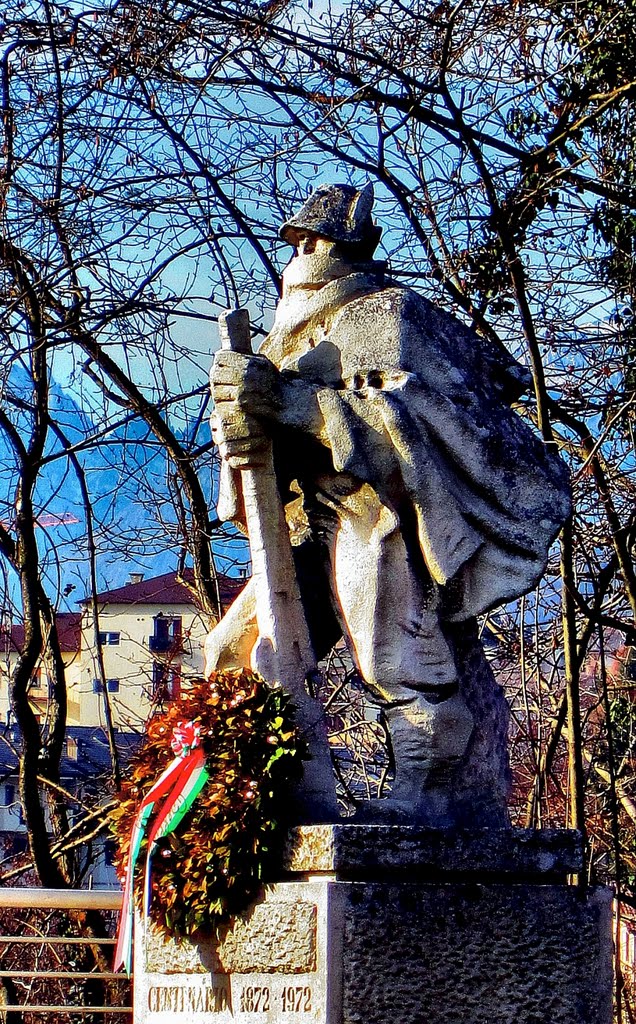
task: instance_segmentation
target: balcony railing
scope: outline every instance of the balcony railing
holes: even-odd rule
[[[108,960],[115,944],[114,937],[93,937],[82,932],[69,914],[62,933],[47,933],[56,918],[56,912],[93,911],[111,912],[113,926],[121,906],[122,894],[118,891],[63,890],[35,888],[0,888],[0,910],[2,922],[0,942],[0,1020],[28,1024],[45,1014],[54,1021],[56,1016],[68,1021],[98,1021],[125,1024],[132,1019],[131,984],[123,975],[80,964],[87,946],[100,950]],[[20,920],[20,912],[41,912],[41,918]],[[74,927],[75,933],[66,935]]]
[[[180,652],[182,648],[182,640],[181,636],[171,637],[173,636],[160,636],[150,635],[148,639],[149,645],[149,649],[152,653],[159,654],[170,654],[174,655]]]

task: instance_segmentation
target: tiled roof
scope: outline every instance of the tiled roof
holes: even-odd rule
[[[101,772],[106,773],[111,769],[111,760],[107,737],[103,728],[96,727],[71,726],[67,728],[65,749],[61,764],[62,775],[75,775],[93,777]],[[129,763],[131,755],[137,750],[144,738],[144,733],[116,731],[116,745],[123,767]],[[75,740],[77,753],[70,755],[68,739]]]
[[[66,742],[60,766],[61,777],[66,781],[75,778],[86,781],[93,780],[99,785],[104,776],[110,771],[111,765],[110,751],[105,731],[100,727],[91,727],[69,726],[66,732]],[[143,733],[116,732],[116,745],[123,766],[128,765],[132,754],[137,750],[143,739]],[[0,772],[11,774],[18,772],[17,760],[12,751],[4,744],[0,744],[0,762]],[[12,745],[19,750],[21,745],[19,731],[14,727],[0,726],[0,733],[11,739]],[[75,741],[75,749],[71,753],[68,740]]]
[[[59,612],[56,617],[59,640],[62,652],[77,652],[80,648],[81,622],[81,612]],[[10,651],[18,652],[24,644],[24,624],[12,624],[9,634],[5,634],[8,638]]]
[[[21,624],[12,624],[10,628],[2,629],[2,644],[3,648],[7,645],[10,652],[15,652],[20,651],[24,643],[24,626]]]
[[[122,587],[99,593],[97,599],[101,606],[112,604],[137,605],[151,604],[168,606],[181,605],[191,605],[195,604],[191,590],[177,579],[177,574],[173,572],[127,584]],[[81,612],[59,612],[56,617],[62,653],[72,653],[80,650],[81,623]],[[246,580],[219,575],[219,587],[222,606],[225,612],[246,584]],[[18,653],[24,643],[24,625],[14,623],[9,630],[3,630],[0,640],[3,649]],[[187,580],[193,581],[193,573],[191,569],[186,569],[183,574]],[[86,598],[80,604],[86,605],[90,599]]]
[[[56,617],[56,621],[59,639],[62,652],[74,652],[80,650],[81,624],[81,612],[59,612]]]
[[[172,572],[163,575],[128,583],[121,587],[99,593],[97,599],[101,605],[112,604],[128,604],[141,605],[148,604],[171,605],[183,604],[191,606],[194,602],[193,595],[186,585],[178,580],[176,573]],[[219,575],[219,586],[222,605],[227,608],[245,585],[245,580]],[[193,581],[193,569],[186,569],[182,575],[189,581]],[[80,603],[87,604],[88,597]]]

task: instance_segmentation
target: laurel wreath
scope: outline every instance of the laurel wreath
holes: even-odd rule
[[[162,713],[150,718],[144,742],[132,761],[128,780],[123,785],[120,803],[111,816],[111,828],[119,847],[115,866],[122,881],[126,873],[132,826],[143,798],[175,756],[171,742],[175,730],[186,720],[200,728],[199,741],[205,754],[209,779],[195,803],[173,833],[160,839],[152,859],[152,895],[149,916],[162,932],[175,936],[190,936],[202,930],[213,932],[252,902],[262,881],[280,861],[286,831],[284,809],[290,786],[300,778],[307,749],[295,726],[293,701],[280,687],[269,684],[252,671],[214,673],[208,680],[197,681]],[[140,909],[143,870],[139,862],[135,875],[135,902]],[[145,860],[146,850],[142,844],[140,862]]]

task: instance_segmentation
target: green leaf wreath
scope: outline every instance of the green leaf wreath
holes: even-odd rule
[[[195,682],[163,713],[154,716],[147,725],[147,736],[132,762],[128,780],[123,785],[120,804],[112,814],[111,827],[118,844],[116,867],[122,880],[126,873],[132,828],[142,800],[174,758],[173,732],[186,722],[200,726],[199,737],[209,779],[190,810],[172,833],[159,839],[152,860],[150,918],[169,935],[190,936],[202,929],[215,931],[232,916],[244,909],[257,893],[262,878],[279,862],[285,835],[284,808],[289,786],[300,778],[307,749],[294,724],[294,709],[290,697],[252,671],[214,673],[209,679]],[[144,838],[135,877],[135,902],[140,909],[147,842]]]

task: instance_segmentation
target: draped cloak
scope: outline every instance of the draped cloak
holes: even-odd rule
[[[367,535],[381,528],[377,508],[388,509],[405,532],[411,531],[429,577],[448,595],[445,618],[460,622],[533,589],[546,569],[548,551],[571,509],[569,477],[565,464],[510,407],[528,385],[529,374],[502,346],[482,337],[414,291],[372,275],[358,273],[329,283],[307,299],[305,314],[286,324],[281,315],[260,349],[291,381],[300,379],[311,386],[324,421],[322,445],[303,435],[302,429],[276,428],[273,442],[283,490],[292,479],[300,491],[309,527],[318,531],[325,512],[336,525],[347,515],[351,497],[373,493],[378,501],[368,504]],[[226,518],[239,518],[240,486],[235,474],[226,467],[221,484],[221,502]],[[417,559],[410,557],[404,571],[418,572]]]

